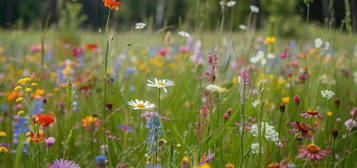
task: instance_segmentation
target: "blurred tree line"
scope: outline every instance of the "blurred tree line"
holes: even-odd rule
[[[306,0],[236,0],[236,5],[232,7],[220,6],[220,0],[120,0],[125,4],[121,8],[120,12],[115,12],[114,16],[112,20],[118,29],[127,29],[132,27],[137,22],[144,22],[154,29],[159,29],[164,27],[169,29],[186,28],[206,29],[211,30],[218,28],[223,25],[224,29],[238,30],[240,24],[248,24],[250,13],[249,5],[254,5],[260,8],[260,13],[254,17],[254,26],[258,27],[269,26],[269,25],[274,27],[273,31],[285,32],[287,35],[294,34],[299,25],[305,21],[307,11]],[[0,27],[5,28],[33,28],[42,29],[50,27],[55,27],[62,24],[69,24],[75,21],[81,28],[96,29],[102,27],[105,22],[107,11],[103,6],[102,0],[0,0]],[[354,31],[357,32],[357,0],[307,0],[311,1],[309,18],[310,22],[317,23],[323,26],[327,25],[339,28],[345,24],[346,6],[345,2],[349,2],[350,24]],[[70,17],[74,13],[79,16]],[[221,0],[226,3],[231,0]]]

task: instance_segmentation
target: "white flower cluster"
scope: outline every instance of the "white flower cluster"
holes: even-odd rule
[[[259,154],[259,150],[260,146],[259,143],[252,143],[251,146],[251,153],[255,154]],[[261,146],[261,152],[265,151],[264,150],[263,146],[262,148]]]
[[[322,90],[321,93],[322,97],[325,98],[329,99],[333,97],[334,95],[335,97],[335,95],[334,91],[328,90]]]
[[[211,84],[210,84],[205,88],[211,91],[212,92],[222,92],[226,91],[226,89],[221,87],[217,85]]]
[[[260,100],[258,99],[256,100],[252,103],[252,104],[254,108],[258,108],[256,107],[260,104]]]
[[[146,25],[147,24],[143,23],[140,22],[135,24],[135,29],[139,30],[144,28]]]
[[[330,43],[328,41],[324,41],[320,38],[316,38],[314,41],[314,44],[315,48],[316,48],[320,49],[320,53],[323,55],[326,55],[330,49],[331,47]]]
[[[250,58],[250,62],[253,64],[260,63],[261,65],[265,65],[267,63],[267,59],[271,60],[275,58],[275,55],[272,53],[267,53],[266,58],[265,55],[264,51],[261,50],[257,52],[256,56]]]
[[[262,122],[261,125],[261,130],[262,128],[261,132],[265,132],[265,134],[264,136],[266,139],[271,141],[278,145],[279,143],[279,135],[277,131],[276,133],[274,126],[273,126],[266,122]],[[258,124],[254,124],[253,126],[252,124],[251,131],[252,135],[257,137],[258,135]]]
[[[190,38],[191,36],[188,32],[182,31],[178,32],[179,35],[186,38]]]
[[[236,1],[235,0],[231,0],[226,3],[224,3],[226,2],[222,0],[218,3],[220,4],[223,9],[225,7],[223,6],[232,7],[236,5]]]

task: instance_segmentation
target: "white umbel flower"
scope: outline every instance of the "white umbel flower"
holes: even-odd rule
[[[240,26],[239,24],[239,29],[242,30],[246,30],[247,28],[247,26],[242,24]]]
[[[251,146],[251,152],[254,154],[259,154],[259,150],[260,146],[259,143],[252,143]],[[263,150],[263,146],[261,150],[263,153],[264,148]]]
[[[322,97],[328,99],[332,98],[334,95],[335,97],[335,95],[334,91],[328,90],[322,90],[321,93]]]
[[[140,22],[135,24],[135,29],[139,30],[144,28],[146,25],[147,24],[143,23]]]
[[[321,48],[321,47],[323,44],[323,40],[320,38],[316,38],[314,41],[315,48]]]
[[[179,34],[179,35],[183,37],[188,38],[192,36],[188,33],[189,32],[181,31],[177,33]]]
[[[206,89],[210,90],[212,92],[222,92],[226,91],[226,89],[219,86],[217,85],[211,84],[207,86]]]
[[[175,85],[173,81],[165,79],[159,80],[155,78],[154,81],[148,80],[147,79],[147,83],[148,81],[147,86],[152,87],[161,88],[165,91],[163,92],[167,92],[167,91],[166,87],[170,87]]]
[[[128,104],[133,107],[134,110],[149,110],[154,108],[156,106],[148,101],[146,101],[135,99],[136,100],[129,101]]]
[[[274,126],[273,126],[266,122],[262,122],[261,125],[261,131],[265,130],[265,135],[262,136],[266,137],[264,138],[273,142],[277,145],[279,144],[279,135],[277,131],[275,130]],[[256,137],[260,134],[257,133],[259,133],[258,128],[258,124],[254,124],[253,126],[252,124],[251,131],[252,135]]]

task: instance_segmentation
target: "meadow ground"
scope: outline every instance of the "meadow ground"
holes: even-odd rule
[[[266,167],[272,168],[315,167],[337,167],[350,168],[357,167],[356,115],[357,111],[357,36],[309,26],[307,35],[298,39],[274,37],[265,32],[243,31],[239,33],[199,32],[189,34],[165,31],[152,31],[136,30],[118,33],[110,31],[106,34],[86,31],[67,32],[55,31],[0,31],[0,168],[16,168],[63,167],[67,164],[69,168],[84,167],[147,167],[180,168],[195,167],[201,168]]]

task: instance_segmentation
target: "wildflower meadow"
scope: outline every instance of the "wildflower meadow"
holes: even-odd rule
[[[79,7],[77,1],[63,1],[66,7],[60,11],[65,17],[54,24],[44,18],[41,28],[0,28],[0,168],[311,168],[357,168],[357,36],[351,28],[351,13],[346,12],[340,27],[334,27],[338,22],[328,17],[325,25],[314,22],[314,11],[308,7],[316,1],[310,0],[301,1],[302,9],[307,9],[302,16],[276,15],[273,10],[294,10],[289,7],[290,0],[283,2],[276,0],[269,5],[262,0],[260,5],[253,2],[241,7],[241,0],[204,1],[197,0],[196,10],[192,13],[196,20],[187,20],[177,13],[178,20],[184,19],[177,25],[167,22],[160,28],[156,28],[157,14],[154,20],[131,18],[134,22],[118,29],[127,16],[129,0],[95,0],[97,6],[104,10],[95,16],[104,22],[94,30],[83,27],[81,11],[85,6]],[[214,23],[215,29],[206,29],[210,24],[199,17],[204,16],[211,5],[217,6],[217,19]],[[352,1],[344,0],[346,9],[356,12]],[[233,17],[239,10],[246,19],[239,21]],[[291,27],[301,33],[286,31],[295,20],[300,23]],[[139,13],[142,6],[136,3],[137,9],[129,12]],[[175,1],[166,0],[163,10]]]

